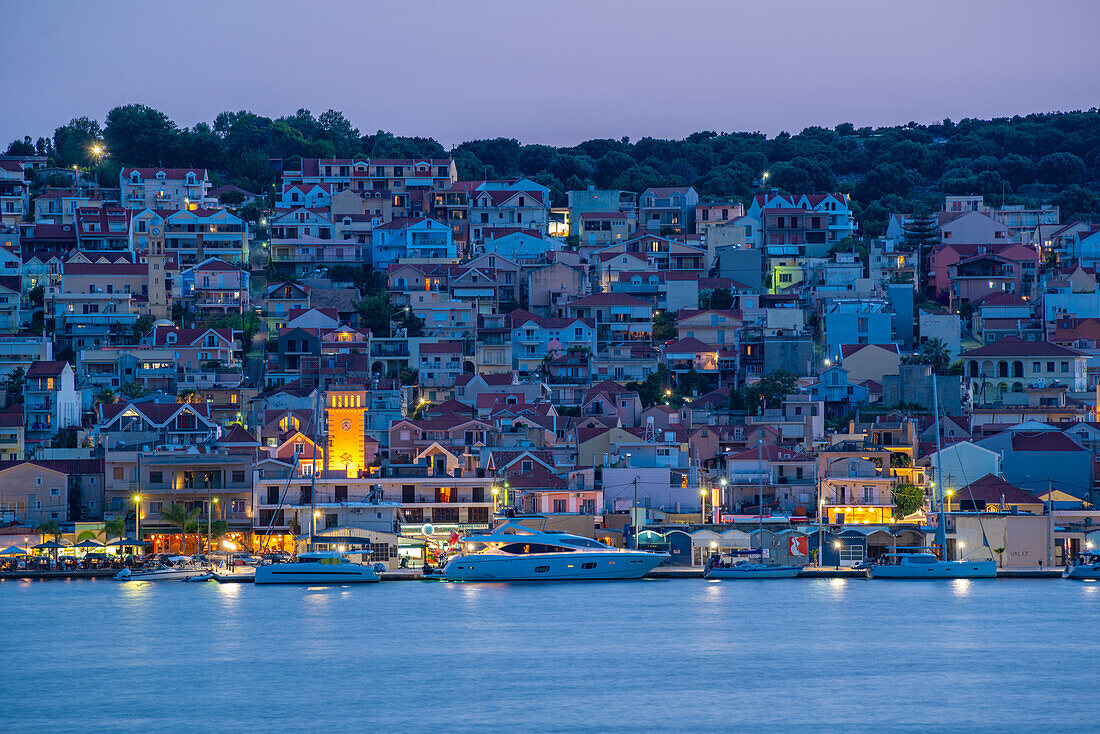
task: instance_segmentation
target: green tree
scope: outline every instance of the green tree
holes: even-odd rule
[[[950,355],[946,344],[940,338],[931,338],[923,341],[912,361],[917,364],[932,365],[934,373],[943,374],[950,364]]]
[[[35,532],[44,538],[48,536],[56,542],[60,536],[61,532],[59,524],[56,520],[50,520],[38,524],[35,528]]]
[[[794,374],[781,370],[775,370],[765,374],[754,384],[746,387],[742,392],[745,405],[751,409],[758,407],[763,410],[769,406],[776,407],[780,406],[782,398],[797,391],[798,379]]]
[[[26,136],[21,140],[15,140],[10,143],[5,154],[11,156],[32,156],[36,154],[35,146],[30,136]]]
[[[151,330],[154,324],[154,321],[152,317],[148,315],[141,315],[133,325],[133,333],[136,340],[140,340],[147,333]]]
[[[923,489],[912,484],[904,483],[894,487],[892,494],[894,505],[893,514],[895,519],[900,519],[908,516],[918,511],[924,505],[924,493]]]
[[[149,394],[149,391],[140,383],[136,381],[131,381],[124,384],[121,389],[121,394],[126,398],[131,400],[143,397]]]
[[[14,404],[23,402],[23,395],[25,379],[25,368],[21,367],[17,367],[8,378],[5,393],[5,407],[9,407]]]
[[[117,394],[111,389],[106,387],[96,393],[93,399],[93,405],[108,404],[114,404],[117,400]]]
[[[193,507],[189,509],[181,503],[174,503],[161,509],[160,515],[161,519],[168,523],[181,529],[181,554],[186,556],[186,544],[188,527],[192,525],[196,520],[200,512],[198,507]]]
[[[667,310],[663,310],[658,312],[653,318],[653,326],[652,331],[654,343],[663,343],[676,337],[676,320],[674,314]]]
[[[126,525],[127,518],[125,513],[107,519],[104,523],[104,534],[109,539],[121,539],[126,537],[127,528]]]
[[[180,132],[175,123],[162,112],[142,104],[130,104],[111,109],[107,114],[103,134],[108,149],[113,157],[128,164],[137,166],[168,165],[178,162]]]
[[[102,140],[102,132],[98,121],[86,117],[73,118],[68,124],[55,129],[53,137],[53,147],[55,163],[67,168],[73,165],[88,166],[94,162],[93,146]]]

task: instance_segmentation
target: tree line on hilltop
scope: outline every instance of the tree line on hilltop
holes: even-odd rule
[[[525,176],[550,188],[553,205],[565,205],[565,191],[595,187],[640,191],[653,186],[694,185],[703,200],[746,199],[763,190],[763,173],[767,170],[766,187],[794,193],[836,191],[849,192],[864,234],[882,234],[890,212],[934,212],[945,194],[983,194],[994,204],[1058,204],[1064,219],[1100,219],[1100,110],[1036,114],[988,120],[969,119],[873,128],[844,123],[831,128],[811,126],[796,134],[782,133],[770,138],[760,133],[701,131],[679,140],[649,138],[592,139],[567,148],[524,143],[512,138],[474,139],[447,150],[432,138],[398,136],[384,131],[364,135],[339,111],[329,110],[317,116],[305,109],[275,120],[246,111],[220,113],[212,122],[183,128],[159,111],[137,103],[111,109],[102,124],[84,116],[56,129],[52,136],[13,141],[7,153],[48,155],[57,165],[94,168],[103,184],[115,186],[121,165],[210,168],[217,182],[229,182],[258,193],[270,193],[277,174],[271,158],[293,167],[300,158],[361,156],[399,158],[454,156],[460,179],[471,180]],[[98,159],[91,147],[102,141],[110,155]]]

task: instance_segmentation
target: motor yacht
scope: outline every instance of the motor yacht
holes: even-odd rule
[[[178,556],[154,564],[136,569],[125,568],[113,577],[119,581],[144,581],[183,580],[209,573],[211,569],[206,565],[195,562],[190,557]]]
[[[891,579],[947,579],[996,578],[997,574],[996,562],[992,560],[969,560],[947,561],[942,560],[929,548],[890,548],[882,557],[883,561],[874,563],[869,566],[868,574],[870,578]]]
[[[752,550],[737,554],[731,554],[728,561],[725,556],[714,555],[709,558],[704,570],[704,578],[711,579],[756,579],[793,578],[798,576],[802,570],[800,566],[790,565],[768,564],[762,562],[762,550]],[[748,555],[751,559],[737,561],[734,555]],[[757,556],[757,560],[752,560],[753,556]]]
[[[1065,569],[1062,574],[1063,578],[1081,580],[1095,580],[1100,579],[1100,552],[1086,551],[1077,555]]]
[[[295,562],[270,564],[256,567],[253,579],[254,584],[332,584],[373,583],[381,581],[381,573],[384,567],[381,563],[370,565],[353,562],[347,558],[354,552],[330,551],[317,551],[299,554]]]
[[[510,519],[487,534],[466,536],[461,542],[466,552],[450,559],[443,571],[444,578],[451,581],[617,580],[641,578],[663,561],[669,558],[669,554],[614,548],[593,539],[561,532],[553,532],[534,529]]]

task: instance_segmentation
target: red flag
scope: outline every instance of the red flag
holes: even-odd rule
[[[451,544],[455,544],[459,541],[460,537],[457,531],[453,531],[449,541]]]

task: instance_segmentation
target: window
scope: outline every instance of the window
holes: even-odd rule
[[[1054,372],[1055,370],[1055,364],[1053,361],[1049,361],[1045,364],[1047,364],[1046,369],[1047,372]]]
[[[159,514],[163,507],[163,502],[159,502],[151,501],[149,504],[150,513],[155,513]]]
[[[231,511],[234,513],[241,513],[246,512],[246,500],[242,499],[235,499],[231,501]]]
[[[1060,371],[1063,373],[1069,373],[1069,361],[1062,361],[1060,364]]]
[[[149,484],[158,484],[163,483],[163,471],[150,471],[149,476]]]
[[[58,488],[51,488],[50,491],[51,496],[55,496],[55,497],[60,495],[60,489]]]
[[[123,480],[123,467],[113,467],[113,478],[116,480]]]

